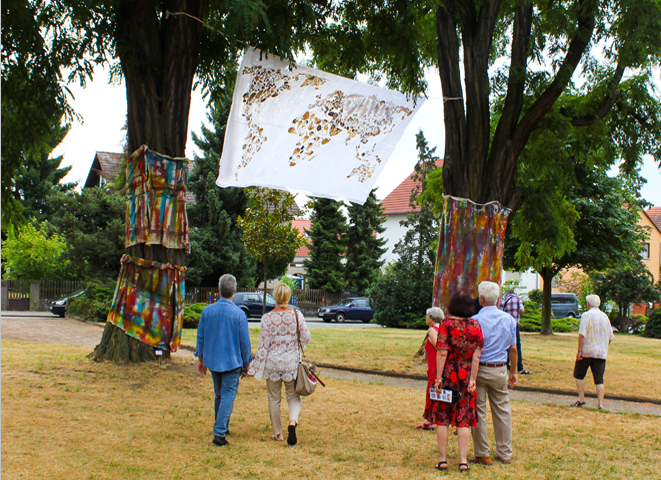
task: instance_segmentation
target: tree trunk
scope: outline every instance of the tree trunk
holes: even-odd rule
[[[158,3],[153,0],[121,0],[115,8],[116,29],[115,34],[116,47],[126,84],[127,100],[128,151],[133,152],[144,144],[159,154],[174,157],[184,157],[188,131],[188,121],[193,78],[197,67],[202,25],[197,19],[201,20],[206,2],[202,0],[168,0]],[[95,360],[105,359],[126,362],[138,362],[156,359],[155,349],[124,333],[120,328],[108,323],[100,343],[90,355]],[[168,249],[162,246],[141,244],[129,247],[126,252],[132,256],[180,266],[185,266],[185,251],[180,249]]]
[[[266,305],[267,285],[267,279],[268,265],[266,259],[263,264],[264,266],[264,281],[263,302],[263,309],[262,314],[264,315],[266,312]]]
[[[552,334],[551,323],[551,318],[552,314],[551,305],[552,281],[555,275],[552,269],[547,267],[541,269],[540,274],[543,280],[543,300],[542,309],[541,332],[542,335],[548,335]]]

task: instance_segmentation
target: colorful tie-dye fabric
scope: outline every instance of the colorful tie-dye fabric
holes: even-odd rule
[[[443,214],[438,247],[434,281],[433,306],[446,307],[451,297],[457,290],[464,289],[476,296],[478,283],[487,280],[500,284],[501,279],[505,233],[510,210],[501,206],[497,201],[481,205],[468,200],[444,195]]]
[[[183,319],[185,292],[185,268],[141,259],[124,254],[121,260],[121,268],[112,304],[107,321],[121,328],[129,335],[149,345],[172,351],[176,351],[180,343]]]
[[[167,248],[190,250],[190,242],[185,199],[188,170],[188,160],[184,158],[170,158],[149,150],[147,146],[143,145],[131,155],[127,162],[126,172],[128,192],[126,214],[126,234],[125,247],[142,243],[163,245]]]

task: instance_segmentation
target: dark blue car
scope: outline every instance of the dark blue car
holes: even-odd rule
[[[233,298],[233,302],[245,312],[248,318],[254,317],[261,318],[263,310],[263,294],[254,292],[236,292]],[[276,306],[275,299],[268,292],[266,295],[266,313],[272,311]],[[299,311],[300,309],[294,305],[290,305],[288,306]]]
[[[350,297],[333,306],[323,307],[318,310],[318,317],[323,318],[324,322],[330,322],[334,320],[338,322],[343,322],[346,320],[359,320],[365,323],[369,323],[373,317],[373,312],[369,304],[369,299],[366,297]]]

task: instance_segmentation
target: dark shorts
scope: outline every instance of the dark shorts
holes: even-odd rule
[[[606,359],[588,358],[583,358],[582,360],[576,361],[573,375],[575,379],[583,380],[585,377],[589,368],[591,369],[595,385],[600,385],[604,384],[604,376],[606,363]]]

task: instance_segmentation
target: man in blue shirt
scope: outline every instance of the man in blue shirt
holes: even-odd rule
[[[517,365],[516,330],[516,323],[512,316],[498,309],[498,299],[500,295],[500,287],[494,282],[481,282],[478,287],[479,300],[482,308],[474,317],[481,325],[484,342],[476,382],[476,394],[477,426],[472,429],[475,456],[468,461],[485,465],[493,465],[490,453],[490,447],[487,436],[486,413],[486,400],[488,395],[492,415],[493,427],[496,444],[496,459],[507,465],[511,462],[512,450],[512,438],[511,415],[508,387],[513,388],[518,382],[516,370],[512,369],[508,379],[507,370],[508,351],[512,366]]]
[[[231,301],[238,287],[235,277],[227,274],[220,277],[219,284],[220,300],[204,308],[201,315],[197,331],[197,344],[196,355],[199,359],[198,370],[200,374],[205,375],[208,368],[211,372],[214,385],[215,399],[214,406],[215,418],[213,443],[219,446],[228,445],[226,437],[240,378],[246,373],[252,358],[247,318],[244,312]]]

